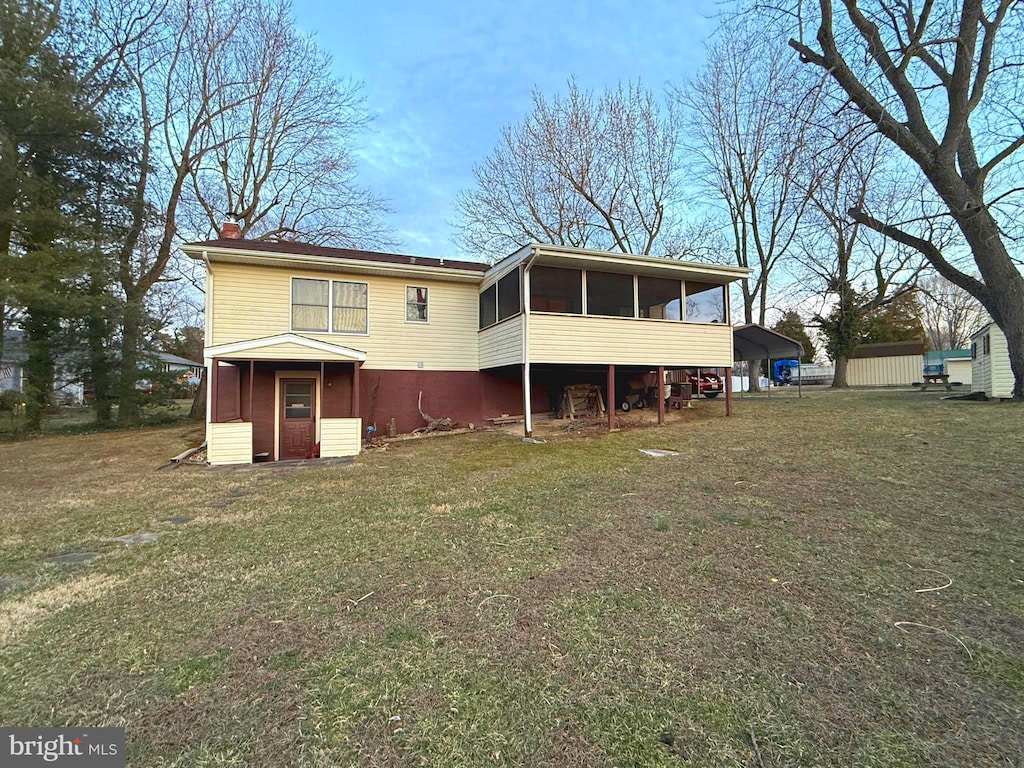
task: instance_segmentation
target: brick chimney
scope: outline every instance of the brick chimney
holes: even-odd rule
[[[228,214],[225,221],[222,224],[219,237],[222,239],[242,239],[242,231],[240,226],[237,221],[237,217],[232,214]]]

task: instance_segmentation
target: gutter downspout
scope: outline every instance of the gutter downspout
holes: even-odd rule
[[[206,326],[204,333],[204,339],[207,347],[213,347],[213,324],[212,320],[213,306],[213,276],[212,267],[207,251],[202,250],[202,259],[206,266],[208,278],[206,288],[204,318]],[[207,440],[209,440],[210,432],[210,426],[212,419],[213,391],[212,380],[215,373],[213,369],[214,362],[204,351],[204,362],[207,373],[206,379],[207,397],[205,421],[207,426]]]
[[[524,429],[526,437],[532,437],[533,426],[532,421],[532,391],[531,368],[529,353],[530,287],[530,270],[534,262],[540,253],[539,248],[535,246],[523,269],[523,382],[524,404]]]

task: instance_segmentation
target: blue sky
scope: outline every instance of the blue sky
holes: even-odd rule
[[[661,90],[668,81],[681,82],[695,73],[704,56],[704,41],[716,25],[717,0],[685,0],[649,2],[572,2],[524,0],[516,3],[476,2],[332,2],[321,0],[296,0],[294,8],[299,28],[316,33],[320,45],[333,55],[335,75],[363,81],[368,110],[376,117],[359,150],[361,184],[389,199],[394,210],[389,218],[401,251],[426,256],[457,256],[452,240],[456,194],[472,184],[472,167],[492,150],[503,126],[521,120],[528,111],[534,86],[551,95],[565,91],[567,78],[574,75],[581,86],[597,90],[620,81],[641,80],[651,89]]]

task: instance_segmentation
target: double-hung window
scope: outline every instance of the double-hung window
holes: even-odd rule
[[[300,278],[293,278],[291,303],[292,319],[292,330],[323,333],[344,333],[365,334],[368,330],[368,291],[366,283]]]
[[[428,322],[428,289],[423,287],[406,286],[406,320],[410,322]]]

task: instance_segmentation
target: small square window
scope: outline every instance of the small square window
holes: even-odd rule
[[[406,320],[412,322],[428,322],[428,289],[424,287],[420,287],[406,286]]]

